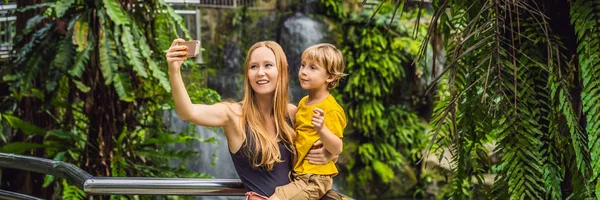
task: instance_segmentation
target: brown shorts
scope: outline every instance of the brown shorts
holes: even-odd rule
[[[275,189],[275,195],[281,200],[313,200],[319,199],[325,195],[328,191],[332,189],[333,176],[329,175],[302,174],[294,174],[294,178],[291,183],[286,185],[280,186]]]

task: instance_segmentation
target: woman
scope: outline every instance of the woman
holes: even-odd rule
[[[181,77],[180,68],[183,61],[187,59],[185,46],[176,45],[185,40],[176,38],[173,42],[166,55],[169,68],[169,74],[176,110],[180,118],[198,125],[213,127],[223,127],[226,136],[229,149],[237,172],[246,188],[248,198],[265,198],[273,194],[275,187],[289,183],[288,175],[292,167],[294,150],[293,145],[296,134],[291,123],[296,113],[296,106],[289,104],[288,85],[289,79],[287,59],[280,45],[271,41],[258,42],[251,47],[246,58],[245,66],[244,97],[240,103],[228,102],[223,102],[212,105],[192,104]],[[331,160],[331,155],[321,148],[306,158],[317,164],[324,164]]]

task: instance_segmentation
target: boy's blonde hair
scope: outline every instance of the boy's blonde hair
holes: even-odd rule
[[[344,71],[344,60],[341,51],[337,49],[334,45],[326,43],[321,43],[308,47],[302,54],[302,60],[310,60],[319,62],[327,71],[327,73],[333,76],[334,80],[328,84],[328,89],[332,89],[336,87],[340,79],[345,76]]]

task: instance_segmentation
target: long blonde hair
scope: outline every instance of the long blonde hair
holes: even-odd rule
[[[263,167],[270,171],[272,170],[275,163],[284,161],[281,157],[276,140],[267,134],[266,121],[261,113],[256,99],[256,95],[250,84],[248,73],[250,58],[252,54],[257,48],[264,47],[268,48],[274,53],[278,72],[277,83],[273,98],[273,107],[272,114],[275,124],[278,137],[285,142],[287,148],[295,154],[293,146],[296,133],[286,119],[289,119],[288,105],[289,101],[288,85],[289,79],[289,75],[287,59],[283,50],[278,43],[271,41],[262,41],[254,44],[249,50],[245,61],[244,96],[242,100],[242,113],[241,124],[244,132],[248,131],[249,138],[246,138],[246,134],[243,134],[244,140],[248,148],[251,152],[248,155],[255,167]]]

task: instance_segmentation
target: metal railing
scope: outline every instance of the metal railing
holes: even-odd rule
[[[48,159],[19,155],[0,153],[0,168],[12,168],[52,175],[65,179],[83,190],[86,194],[95,195],[131,195],[135,194],[140,195],[183,195],[206,196],[242,196],[246,193],[244,187],[239,179],[211,179],[189,178],[160,178],[138,177],[95,177],[72,164],[62,162]],[[12,195],[23,195],[0,190],[0,197]]]
[[[16,4],[9,4],[5,5],[0,5],[0,61],[8,60],[12,53],[12,41],[16,31],[15,26],[16,20],[16,16],[11,15],[10,13],[17,8]]]
[[[245,189],[240,179],[212,179],[190,178],[161,178],[139,177],[97,177],[93,176],[74,165],[60,161],[43,158],[3,153],[0,153],[0,169],[5,168],[11,168],[51,175],[65,179],[79,188],[89,195],[178,195],[201,196],[245,196]],[[0,199],[27,199],[40,200],[38,198],[18,193],[8,191],[0,190]],[[338,192],[336,193],[350,200],[354,199]]]

